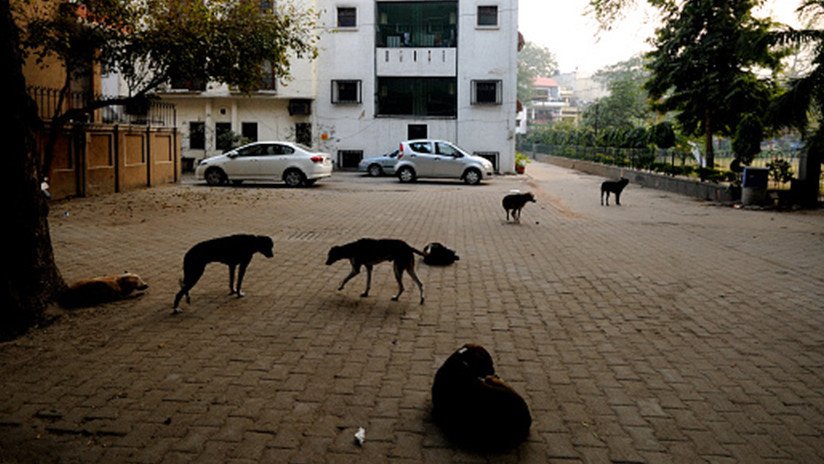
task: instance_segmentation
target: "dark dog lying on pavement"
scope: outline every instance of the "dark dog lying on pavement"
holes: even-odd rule
[[[615,193],[615,204],[620,206],[620,196],[622,191],[630,181],[626,178],[621,177],[618,181],[604,181],[601,185],[601,205],[604,205],[604,196],[606,196],[606,205],[609,206],[609,198],[610,192]]]
[[[146,290],[149,286],[138,275],[127,272],[119,276],[111,276],[82,280],[71,284],[58,298],[59,303],[65,308],[77,308],[94,306],[104,303],[111,302],[134,296],[138,296],[142,293],[134,293],[132,292]]]
[[[375,239],[363,238],[344,245],[332,247],[329,251],[326,264],[330,265],[342,259],[349,259],[352,268],[350,273],[343,280],[338,289],[342,290],[348,281],[360,272],[361,266],[365,266],[367,270],[367,279],[366,288],[360,297],[367,297],[371,286],[371,278],[373,265],[386,261],[393,262],[394,272],[399,288],[397,294],[391,298],[396,302],[405,289],[402,282],[403,271],[407,272],[418,286],[420,291],[420,303],[424,304],[424,294],[423,285],[414,270],[415,263],[414,254],[425,256],[424,253],[412,247],[403,241],[391,239]]]
[[[273,242],[271,237],[241,234],[207,240],[197,244],[185,254],[183,266],[184,274],[181,284],[181,290],[176,294],[173,306],[174,313],[180,313],[179,304],[181,299],[185,294],[187,303],[190,303],[189,292],[202,276],[207,264],[214,262],[225,263],[229,268],[229,278],[230,294],[235,294],[239,297],[245,296],[241,290],[243,279],[247,268],[254,254],[258,252],[270,259],[273,255]],[[239,266],[236,288],[234,284],[235,278],[235,269]]]
[[[425,256],[423,259],[424,263],[428,265],[441,266],[449,265],[460,259],[459,258],[454,251],[437,242],[432,242],[425,246],[423,250]]]
[[[509,221],[510,213],[511,211],[513,220],[520,222],[521,211],[527,202],[536,202],[533,194],[529,192],[525,193],[518,193],[506,195],[503,199],[502,203],[507,215],[507,221]]]
[[[513,447],[525,439],[529,432],[532,420],[529,410],[523,398],[495,374],[491,356],[482,346],[467,344],[451,355],[437,371],[432,389],[433,418],[442,428],[447,436],[464,446],[477,449],[504,449]]]

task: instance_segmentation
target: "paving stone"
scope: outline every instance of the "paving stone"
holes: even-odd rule
[[[535,162],[528,176],[500,176],[475,188],[445,181],[400,185],[395,178],[374,179],[341,172],[313,188],[296,190],[262,185],[215,189],[184,180],[182,184],[54,203],[50,222],[57,263],[67,281],[128,270],[141,274],[151,287],[142,297],[64,314],[57,322],[0,347],[0,459],[27,462],[35,455],[43,462],[366,462],[491,462],[804,463],[824,461],[824,394],[822,383],[824,317],[817,309],[824,298],[824,213],[735,210],[629,184],[622,207],[601,207],[593,197],[602,179]],[[431,421],[431,383],[436,370],[450,354],[466,342],[482,343],[493,355],[498,373],[525,396],[534,419],[529,439],[515,450],[492,456],[458,450]],[[419,248],[435,240],[457,250],[462,260],[450,267],[416,266],[429,298],[419,306],[407,275],[407,292],[392,303],[395,285],[389,264],[375,265],[371,296],[359,298],[366,276],[357,276],[342,292],[335,289],[348,270],[348,264],[323,265],[329,247],[367,236],[399,237]],[[254,257],[245,280],[246,298],[228,297],[225,267],[209,266],[181,315],[172,316],[169,307],[180,277],[183,254],[197,241],[238,232],[266,234],[275,240],[275,258]],[[504,222],[499,199],[512,189],[534,191],[539,202],[527,206],[521,225]],[[367,441],[359,448],[352,438],[358,427],[366,427]]]

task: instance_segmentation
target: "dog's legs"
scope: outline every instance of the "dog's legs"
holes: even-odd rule
[[[234,281],[236,265],[232,264],[228,265],[229,273],[229,277],[230,295],[236,294],[235,293]]]
[[[415,283],[418,285],[420,293],[420,304],[423,305],[425,301],[423,284],[422,283],[416,274],[414,268],[414,262],[406,269],[409,274]]]
[[[396,261],[393,266],[394,273],[398,284],[398,291],[396,295],[392,297],[392,301],[398,301],[399,297],[404,291],[404,287],[402,281],[403,267],[400,263]]]
[[[600,196],[600,203],[602,207],[604,204],[604,194],[605,192],[602,188]]]
[[[519,223],[520,223],[521,213],[521,208],[517,209],[513,212],[513,217],[516,213],[517,215],[516,222]]]
[[[343,289],[347,282],[360,273],[360,265],[357,265],[353,262],[351,262],[352,268],[349,275],[343,279],[338,289],[339,291]]]
[[[249,261],[245,262],[241,262],[239,267],[236,291],[238,298],[243,297],[245,294],[241,290],[243,280]]]
[[[615,195],[615,204],[619,206],[620,206],[620,192],[616,192]]]
[[[504,210],[506,211],[506,221],[509,222],[510,212],[510,210],[508,209]]]
[[[373,266],[368,264],[366,265],[365,265],[367,272],[367,277],[366,288],[364,292],[359,296],[363,297],[367,297],[371,287],[371,282],[372,270]]]
[[[191,303],[189,292],[199,280],[205,270],[205,266],[201,267],[192,267],[186,268],[184,265],[184,276],[180,284],[181,288],[179,292],[176,294],[173,306],[173,313],[180,313],[179,304],[181,299],[185,294],[187,304]]]

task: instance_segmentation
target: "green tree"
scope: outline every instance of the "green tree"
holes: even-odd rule
[[[161,84],[175,78],[200,79],[225,82],[246,91],[254,89],[264,64],[286,79],[293,57],[315,57],[314,12],[301,10],[291,4],[279,2],[277,9],[261,10],[261,3],[242,0],[180,1],[172,0],[91,0],[72,2],[40,2],[41,8],[29,5],[13,14],[9,0],[0,0],[2,20],[2,66],[12,82],[7,94],[13,103],[3,117],[11,136],[6,145],[9,162],[4,190],[10,205],[6,233],[0,300],[0,338],[14,336],[39,320],[45,306],[66,286],[54,261],[47,219],[48,205],[40,189],[40,181],[49,171],[55,141],[62,126],[71,121],[81,121],[94,110],[112,105],[142,105]],[[56,111],[49,119],[50,134],[42,156],[35,152],[33,129],[44,126],[26,92],[22,68],[23,49],[41,60],[54,56],[65,65],[65,77]],[[74,79],[97,66],[103,73],[119,73],[131,90],[125,98],[97,99],[90,94],[82,107],[67,108],[63,104]]]
[[[772,50],[767,39],[773,22],[752,17],[752,11],[758,0],[687,0],[678,8],[665,9],[664,24],[657,32],[654,42],[655,50],[649,53],[651,77],[646,86],[652,98],[656,100],[655,108],[661,112],[677,111],[676,119],[684,132],[691,135],[703,135],[705,139],[705,153],[708,167],[714,167],[713,135],[731,136],[743,114],[764,112],[773,91],[772,80],[759,78],[755,73],[756,68],[774,69],[780,65],[781,55]]]
[[[527,41],[518,55],[517,86],[517,92],[518,100],[524,103],[529,102],[532,98],[532,87],[534,79],[538,77],[544,77],[553,75],[557,70],[557,60],[550,50],[539,45]]]
[[[653,118],[654,114],[649,107],[647,93],[642,86],[644,82],[630,77],[624,76],[612,81],[607,84],[610,94],[597,100],[585,109],[582,118],[582,122],[586,127],[590,127],[597,133],[607,128],[620,129],[631,129],[637,126],[644,125]]]
[[[775,34],[775,41],[781,44],[810,45],[813,50],[810,70],[806,74],[791,78],[774,101],[770,115],[770,123],[777,127],[790,127],[801,131],[804,140],[807,155],[799,169],[799,176],[801,183],[801,204],[807,206],[817,206],[820,187],[821,166],[824,161],[824,126],[821,122],[821,115],[824,110],[824,30],[820,26],[824,17],[824,0],[804,0],[797,12],[813,26],[798,30],[789,29]]]

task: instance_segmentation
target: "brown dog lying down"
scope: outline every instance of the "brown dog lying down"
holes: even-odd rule
[[[398,293],[392,297],[392,301],[398,301],[399,296],[405,291],[402,280],[403,272],[406,271],[419,288],[420,294],[420,304],[424,304],[425,299],[423,285],[415,272],[415,262],[414,253],[424,257],[424,253],[412,247],[402,240],[390,239],[377,239],[363,238],[356,241],[338,246],[334,246],[329,250],[326,265],[330,265],[340,260],[346,259],[350,262],[351,270],[341,283],[338,290],[342,290],[348,281],[360,273],[361,267],[365,265],[367,272],[367,279],[366,288],[360,297],[367,297],[371,287],[371,277],[373,265],[386,261],[393,262],[394,275],[398,284]]]
[[[237,234],[204,241],[195,245],[185,254],[183,265],[184,275],[180,283],[181,287],[180,291],[176,294],[173,305],[173,314],[181,312],[179,305],[181,298],[185,295],[187,303],[191,302],[189,292],[200,279],[208,263],[219,262],[227,265],[229,269],[229,279],[230,295],[245,296],[241,289],[246,270],[254,254],[259,252],[268,258],[273,258],[273,240],[267,236]],[[235,288],[235,272],[237,268],[237,285]]]
[[[141,295],[143,293],[132,293],[145,290],[149,286],[138,275],[128,272],[118,276],[110,276],[81,280],[70,285],[60,296],[58,300],[63,307],[70,308],[77,308],[93,306],[122,299]]]
[[[525,439],[528,434],[532,419],[528,408],[523,398],[495,374],[491,356],[482,346],[467,344],[451,355],[437,371],[432,389],[433,417],[449,438],[466,447],[477,449],[493,449],[500,450],[513,447]]]

